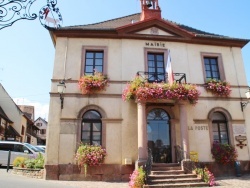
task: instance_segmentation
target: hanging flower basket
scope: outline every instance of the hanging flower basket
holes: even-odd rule
[[[192,104],[196,104],[198,100],[200,93],[197,89],[195,85],[189,84],[181,84],[175,83],[171,85],[167,83],[161,82],[163,83],[150,83],[145,79],[143,79],[138,76],[137,76],[129,83],[128,83],[122,94],[122,98],[124,101],[128,101],[132,99],[136,99],[139,101],[146,101],[153,100],[168,99],[178,101],[182,100],[186,100],[190,102]]]
[[[217,96],[223,96],[227,97],[229,96],[231,92],[231,91],[230,87],[231,88],[229,83],[225,81],[222,81],[214,79],[211,79],[207,80],[207,81],[204,86],[207,91],[212,93],[213,94]]]
[[[79,89],[81,90],[82,94],[88,94],[95,93],[100,91],[104,91],[108,85],[108,78],[101,73],[96,71],[95,70],[94,75],[85,75],[80,78],[78,82]]]

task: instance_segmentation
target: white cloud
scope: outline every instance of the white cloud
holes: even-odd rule
[[[18,105],[25,105],[34,106],[35,114],[35,120],[40,117],[46,119],[44,120],[48,120],[49,104],[43,104],[39,102],[30,101],[29,99],[23,98],[13,98],[14,102]]]

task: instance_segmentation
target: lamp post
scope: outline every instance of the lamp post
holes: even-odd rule
[[[65,82],[65,80],[62,80],[62,82],[61,80],[57,86],[58,92],[60,95],[61,105],[61,109],[63,109],[63,103],[64,99],[62,95],[63,94],[66,87]]]
[[[240,102],[241,106],[242,113],[243,111],[243,110],[249,102],[250,96],[250,86],[248,90],[245,94],[247,96],[245,97],[249,100],[246,102]]]

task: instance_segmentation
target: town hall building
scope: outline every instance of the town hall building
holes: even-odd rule
[[[180,163],[178,152],[182,152],[183,156],[182,160],[197,160],[203,162],[213,163],[211,148],[214,142],[226,143],[236,147],[238,154],[238,159],[245,171],[249,171],[248,164],[250,160],[249,151],[250,127],[250,106],[243,105],[247,100],[245,94],[249,89],[247,82],[241,50],[250,40],[233,38],[206,32],[162,18],[160,6],[158,0],[149,1],[141,0],[141,13],[126,16],[88,25],[72,26],[50,29],[50,34],[55,47],[54,69],[51,86],[49,115],[47,131],[46,150],[46,179],[75,180],[83,180],[84,176],[79,169],[74,158],[77,149],[81,142],[103,146],[107,151],[107,156],[102,167],[89,168],[88,173],[92,180],[115,181],[127,181],[129,176],[136,167],[145,164],[149,157],[148,148],[150,148],[154,163]],[[198,99],[192,102],[184,100],[188,96],[179,96],[183,101],[173,97],[168,98],[156,97],[146,100],[135,97],[124,101],[124,93],[128,86],[135,77],[147,80],[148,84],[159,83],[170,84],[169,76],[173,76],[173,83],[178,85],[189,84],[196,88]],[[78,80],[84,75],[94,75],[96,71],[108,77],[108,84],[104,90],[84,94],[79,88]],[[231,85],[227,96],[209,92],[205,87],[208,80],[225,81]],[[63,93],[58,94],[57,87],[59,83],[66,87]],[[245,140],[240,144],[238,135]],[[167,74],[168,68],[172,70],[171,75]],[[169,62],[171,67],[167,67]]]

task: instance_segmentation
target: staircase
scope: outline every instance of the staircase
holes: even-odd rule
[[[209,184],[202,181],[200,177],[199,179],[196,174],[185,174],[180,165],[179,164],[171,163],[168,164],[164,163],[154,163],[156,164],[152,164],[151,174],[149,175],[148,180],[148,185],[145,185],[142,187],[147,188],[152,188],[181,187],[209,187]]]

